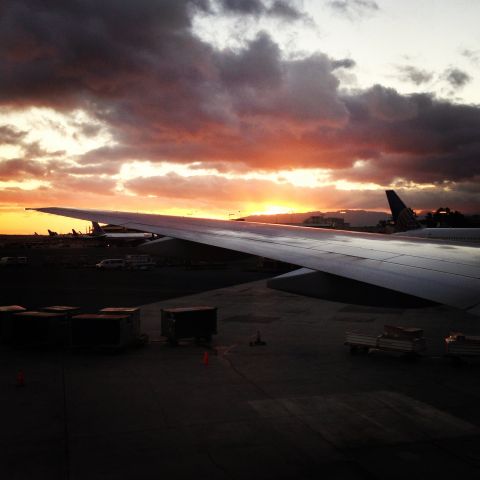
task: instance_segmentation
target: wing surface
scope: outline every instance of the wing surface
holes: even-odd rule
[[[37,211],[85,220],[124,226],[130,228],[261,256],[387,288],[436,302],[467,310],[473,314],[480,315],[480,248],[458,244],[422,239],[343,231],[280,225],[168,216],[160,215],[53,207],[32,209]]]

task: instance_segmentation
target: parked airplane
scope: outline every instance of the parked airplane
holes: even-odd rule
[[[394,235],[403,236],[436,239],[472,243],[480,243],[480,228],[432,228],[424,227],[419,223],[411,209],[407,207],[394,190],[386,190],[387,197],[392,214],[392,218],[395,223],[396,231]]]
[[[111,240],[125,241],[127,242],[144,240],[145,241],[151,240],[155,238],[155,234],[151,233],[141,232],[119,232],[117,233],[105,232],[98,222],[92,220],[92,237],[99,237]]]
[[[31,209],[37,211],[85,220],[108,223],[145,231],[184,241],[188,241],[265,257],[298,265],[300,270],[288,273],[286,281],[296,285],[310,295],[317,289],[326,284],[336,284],[335,290],[345,295],[345,301],[349,302],[349,295],[364,286],[374,288],[368,292],[372,298],[395,292],[459,308],[480,316],[480,248],[449,242],[448,246],[442,241],[427,239],[303,227],[168,216],[161,215],[52,207]],[[278,287],[286,289],[285,284]]]

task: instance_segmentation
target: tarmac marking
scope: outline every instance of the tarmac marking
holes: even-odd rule
[[[400,393],[389,391],[375,391],[349,395],[345,394],[286,398],[253,401],[249,403],[261,417],[274,423],[289,415],[297,418],[337,448],[357,448],[380,445],[389,445],[407,442],[426,441],[434,439],[451,438],[479,434],[480,430],[476,426],[450,414]]]

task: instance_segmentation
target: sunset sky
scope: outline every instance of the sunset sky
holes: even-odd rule
[[[417,211],[447,206],[468,213],[480,211],[480,2],[436,0],[124,0],[3,0],[0,4],[0,233],[45,233],[47,228],[65,232],[86,225],[79,221],[23,211],[25,207],[65,206],[225,218],[252,213],[347,209],[386,210],[385,188],[396,188]]]

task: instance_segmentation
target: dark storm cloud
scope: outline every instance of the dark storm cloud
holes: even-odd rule
[[[333,59],[322,53],[291,59],[282,56],[279,46],[264,32],[240,48],[219,50],[196,37],[191,28],[192,13],[200,8],[208,15],[211,11],[208,2],[141,0],[135,2],[53,1],[16,0],[4,3],[0,15],[0,106],[24,106],[43,105],[65,110],[82,108],[109,128],[117,144],[91,151],[77,159],[78,167],[64,166],[64,173],[101,173],[101,165],[106,165],[103,173],[110,174],[124,161],[141,160],[189,163],[202,161],[207,165],[238,165],[269,170],[300,167],[332,168],[334,177],[384,183],[399,178],[417,182],[470,181],[480,174],[479,155],[480,108],[443,101],[426,94],[403,95],[380,84],[363,91],[341,92],[335,70],[341,68],[354,68],[352,59]],[[230,8],[269,9],[292,4],[285,2],[253,3],[229,2]],[[376,2],[337,2],[336,9],[379,10]],[[1,127],[0,139],[22,145],[22,134],[9,127]],[[85,136],[99,133],[97,123],[76,125]],[[468,80],[455,70],[451,81],[460,86]],[[415,77],[410,70],[410,80],[419,82],[423,77]],[[353,166],[358,159],[365,160],[364,166]]]
[[[400,74],[400,78],[404,81],[411,82],[418,86],[422,84],[427,83],[433,79],[433,73],[416,67],[411,65],[406,65],[404,66],[398,66],[397,69]]]
[[[402,96],[393,90],[377,86],[360,95],[344,98],[351,113],[349,125],[335,138],[334,145],[343,144],[343,148],[348,150],[347,158],[354,157],[368,159],[367,165],[363,168],[350,168],[345,176],[365,181],[375,181],[381,184],[387,184],[397,178],[404,178],[419,182],[441,182],[445,180],[465,180],[480,174],[480,141],[477,134],[480,129],[480,108],[473,106],[452,104],[425,94]],[[365,154],[362,158],[361,148],[365,149]]]
[[[143,73],[153,74],[155,66],[177,38],[191,38],[186,32],[190,25],[188,10],[189,3],[181,0],[139,0],[135,2],[121,2],[110,0],[100,2],[75,0],[67,2],[24,0],[5,2],[0,15],[0,102],[17,104],[38,102],[62,106],[67,101],[71,104],[81,103],[85,94],[114,98],[133,86]]]
[[[462,88],[472,80],[469,74],[457,68],[449,68],[445,73],[445,77],[449,84],[454,88],[458,89]]]

